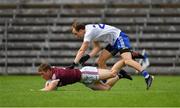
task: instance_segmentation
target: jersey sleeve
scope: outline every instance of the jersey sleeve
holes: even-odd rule
[[[91,31],[87,31],[84,36],[84,40],[82,41],[87,42],[85,41],[89,42],[92,41],[92,35]]]
[[[84,40],[82,41],[86,42],[85,41],[89,42],[93,40],[94,34],[94,29],[92,25],[87,25],[85,31],[86,29],[86,33],[84,35]]]

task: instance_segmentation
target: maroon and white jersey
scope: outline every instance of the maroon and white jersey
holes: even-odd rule
[[[80,82],[81,78],[81,71],[78,69],[70,69],[58,67],[52,67],[51,69],[54,74],[53,73],[52,80],[59,79],[60,80],[58,86],[64,86],[68,84],[72,84],[76,82]]]

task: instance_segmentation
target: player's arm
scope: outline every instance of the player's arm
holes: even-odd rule
[[[93,41],[93,49],[89,54],[90,57],[94,57],[101,49],[100,44],[98,41]]]
[[[80,64],[84,64],[90,57],[94,57],[100,50],[101,49],[100,44],[98,41],[93,41],[93,49],[90,53],[85,55],[80,58],[79,62]]]
[[[84,54],[87,49],[88,49],[89,43],[88,41],[84,41],[81,46],[77,53],[76,57],[74,61],[74,63],[77,63],[75,64],[79,63],[79,61]]]
[[[40,90],[43,91],[51,91],[56,90],[57,86],[59,82],[59,79],[51,81],[48,85],[44,85],[46,86],[42,89]]]

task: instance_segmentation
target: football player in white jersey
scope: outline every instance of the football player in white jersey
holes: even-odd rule
[[[100,45],[100,41],[101,41],[105,42],[111,46],[111,50],[115,52],[119,52],[121,56],[121,57],[124,61],[124,64],[129,66],[135,69],[145,77],[145,79],[147,86],[147,90],[149,89],[151,85],[153,80],[153,76],[149,75],[147,71],[143,69],[141,65],[139,63],[132,59],[132,55],[130,51],[131,47],[130,43],[129,38],[126,34],[119,29],[115,27],[109,25],[103,24],[88,24],[86,25],[79,23],[75,21],[72,26],[72,33],[78,38],[82,38],[84,39],[82,44],[75,57],[74,62],[72,65],[72,67],[79,63],[83,63],[81,62],[85,60],[83,59],[89,59],[90,57],[94,57],[101,49]],[[88,48],[90,43],[93,43],[93,48],[91,52],[88,55],[84,56],[85,52]],[[110,70],[114,73],[119,70]],[[120,70],[123,67],[119,67]],[[116,66],[116,65],[118,62],[117,63],[113,65]]]

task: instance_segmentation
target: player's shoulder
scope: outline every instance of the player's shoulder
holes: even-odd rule
[[[61,69],[65,69],[65,67],[64,67],[52,66],[52,68]]]
[[[65,68],[63,67],[52,66],[52,68],[51,68],[54,73],[59,72],[65,71]]]
[[[88,24],[84,27],[87,29],[93,29],[94,28],[94,24]]]

